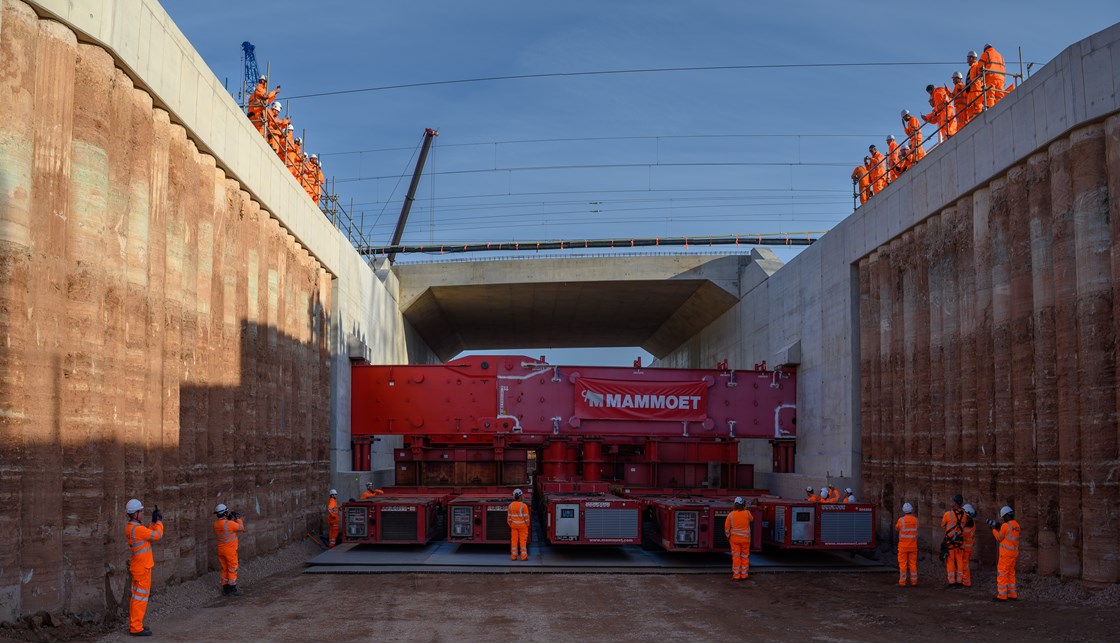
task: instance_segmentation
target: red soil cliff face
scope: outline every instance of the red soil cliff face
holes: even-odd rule
[[[0,621],[41,610],[98,611],[117,606],[128,582],[124,503],[133,496],[166,512],[167,537],[156,545],[156,585],[194,577],[216,567],[211,510],[219,500],[240,510],[253,528],[240,541],[245,560],[299,538],[317,520],[328,470],[328,351],[326,331],[331,276],[196,145],[99,47],[79,43],[65,26],[39,18],[22,2],[5,0],[0,18],[0,347],[0,540]]]
[[[923,524],[936,524],[954,492],[963,494],[986,517],[996,517],[1002,504],[1013,505],[1023,528],[1020,569],[1102,584],[1120,581],[1120,477],[1118,473],[1116,348],[1120,322],[1120,245],[1120,116],[1080,127],[859,262],[862,401],[865,494],[883,504],[882,535],[905,500],[914,503]],[[996,550],[981,528],[976,553],[984,564],[994,563]],[[941,542],[936,529],[930,530],[931,547]]]

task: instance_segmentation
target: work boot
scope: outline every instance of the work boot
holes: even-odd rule
[[[145,637],[153,635],[152,631],[147,627],[145,625],[144,629],[138,632],[130,632],[130,636]]]
[[[241,596],[242,592],[238,589],[237,585],[227,585],[228,591],[227,589],[227,594],[231,596]]]
[[[229,592],[230,586],[228,585],[221,585],[221,592],[223,596],[227,595],[231,592]]]

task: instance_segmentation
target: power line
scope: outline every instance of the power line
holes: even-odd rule
[[[848,167],[852,163],[834,162],[696,162],[694,163],[630,163],[571,165],[529,166],[498,168],[487,168],[443,171],[426,173],[428,175],[447,175],[504,172],[539,171],[552,170],[631,168],[678,167],[784,167],[805,166],[828,167]],[[403,175],[386,175],[371,177],[351,177],[339,179],[335,179],[335,183],[346,183],[369,180],[398,179]]]
[[[499,76],[491,76],[400,84],[338,90],[291,96],[285,99],[289,101],[300,99],[412,88],[482,82],[552,78],[682,72],[750,70],[875,67],[960,65],[960,62],[866,62],[864,63],[823,63],[735,65],[649,68],[639,68],[615,70],[602,70],[567,72],[556,72]]]
[[[621,136],[578,137],[535,139],[526,139],[480,142],[454,143],[441,143],[440,147],[475,147],[479,146],[569,142],[583,142],[639,140],[723,138],[865,138],[881,136],[881,133],[872,134],[802,133],[746,133],[744,134],[704,134],[682,135],[643,135]],[[412,149],[407,147],[393,147],[320,153],[319,156],[344,155],[385,152],[406,151]]]

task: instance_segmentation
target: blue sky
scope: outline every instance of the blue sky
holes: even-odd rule
[[[852,212],[850,173],[870,145],[900,131],[899,110],[928,111],[926,84],[949,84],[952,70],[965,71],[964,54],[991,41],[1016,72],[1019,46],[1026,60],[1045,63],[1070,44],[1120,21],[1120,2],[941,2],[934,5],[897,2],[598,1],[532,2],[215,2],[208,0],[164,0],[163,5],[218,77],[239,88],[241,41],[253,42],[262,68],[268,62],[297,130],[306,132],[308,151],[320,153],[344,205],[352,201],[372,243],[388,242],[412,168],[411,156],[427,126],[441,131],[410,217],[406,243],[701,235],[826,230]],[[560,72],[696,66],[869,62],[950,62],[944,65],[679,72],[478,82],[289,100],[291,96],[338,90],[479,77]]]

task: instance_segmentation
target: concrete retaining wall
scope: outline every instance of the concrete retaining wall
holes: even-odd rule
[[[696,367],[728,356],[733,367],[747,367],[764,359],[781,364],[784,348],[800,341],[797,477],[770,474],[768,445],[752,446],[747,456],[760,469],[759,484],[791,493],[802,480],[854,474],[861,480],[861,496],[881,503],[881,536],[885,537],[903,500],[916,500],[922,524],[934,525],[952,492],[961,491],[989,515],[1013,500],[1025,515],[1024,537],[1041,542],[1024,546],[1024,566],[1048,573],[1114,583],[1120,548],[1115,531],[1116,437],[1116,413],[1107,392],[1114,363],[1115,330],[1105,324],[1106,295],[1114,299],[1120,263],[1109,264],[1118,237],[1105,223],[1119,219],[1117,195],[1111,147],[1116,125],[1106,118],[1120,110],[1120,28],[1119,24],[1071,46],[991,110],[982,115],[800,255],[768,277],[745,279],[742,303],[661,364]],[[1060,187],[1060,195],[1023,187],[1031,181]],[[923,532],[923,546],[935,547],[939,542],[931,526]],[[1090,395],[1089,407],[1080,408],[1069,395]],[[991,559],[990,538],[978,555]]]

